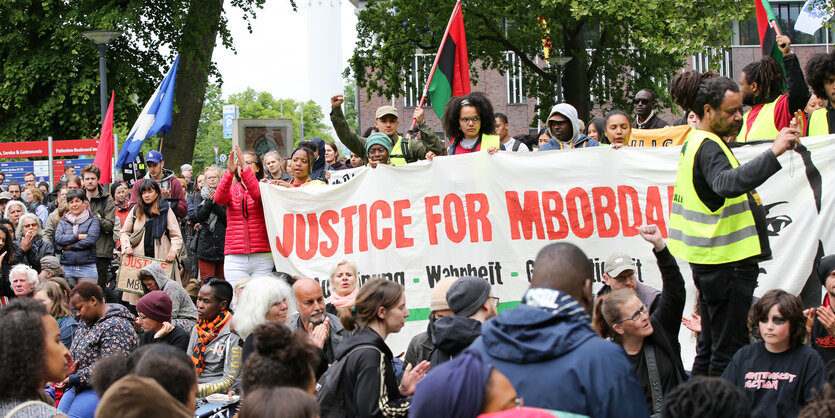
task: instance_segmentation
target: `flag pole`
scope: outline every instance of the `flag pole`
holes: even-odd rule
[[[451,25],[457,12],[461,7],[461,1],[457,1],[450,18],[434,61],[433,65],[431,69],[418,106],[419,108],[423,107],[434,73],[437,67],[440,56],[440,53],[443,49],[449,33]],[[413,118],[410,130],[414,129],[417,120]]]

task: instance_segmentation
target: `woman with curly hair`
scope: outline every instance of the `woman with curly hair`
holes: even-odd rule
[[[812,57],[808,62],[806,66],[806,81],[811,89],[815,96],[827,102],[825,107],[818,109],[811,113],[808,126],[808,136],[816,136],[827,135],[831,133],[835,133],[835,121],[829,122],[835,113],[833,110],[833,100],[835,100],[835,94],[831,80],[835,79],[835,50],[831,53],[827,54],[818,54]]]
[[[241,379],[241,387],[245,395],[251,393],[256,389],[282,387],[293,387],[301,389],[313,395],[315,390],[316,382],[311,364],[315,357],[313,347],[309,342],[308,336],[301,330],[292,331],[283,324],[275,322],[267,322],[257,326],[253,332],[254,340],[254,351],[245,361]]]
[[[246,286],[242,292],[232,321],[234,327],[238,334],[244,341],[244,361],[252,346],[252,334],[255,328],[260,324],[268,322],[278,322],[289,326],[290,322],[288,313],[296,310],[296,306],[290,286],[283,280],[268,276],[252,279]]]
[[[452,155],[470,153],[484,150],[492,153],[498,151],[500,147],[500,138],[495,134],[495,118],[492,104],[483,93],[475,92],[463,97],[452,97],[446,105],[442,122],[444,130],[451,142],[448,153]]]
[[[47,382],[62,381],[66,377],[69,353],[66,347],[60,342],[60,331],[57,323],[47,312],[42,303],[29,299],[14,301],[0,309],[0,416],[52,417],[60,415],[60,411],[49,404],[53,402],[46,396],[43,389]]]
[[[749,326],[760,340],[738,350],[721,376],[743,390],[753,408],[752,415],[758,417],[796,417],[800,411],[822,388],[826,380],[826,373],[822,359],[812,348],[804,344],[807,332],[802,304],[799,298],[780,289],[775,289],[767,292],[751,309],[749,316]]]

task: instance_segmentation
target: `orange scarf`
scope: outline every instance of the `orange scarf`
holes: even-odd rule
[[[232,317],[229,311],[225,310],[220,312],[214,320],[210,321],[199,319],[196,325],[197,335],[197,342],[190,357],[195,365],[198,374],[202,374],[203,369],[205,365],[204,361],[205,347],[213,341],[218,335],[222,329],[229,321]]]

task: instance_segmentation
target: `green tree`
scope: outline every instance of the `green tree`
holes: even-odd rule
[[[508,69],[507,51],[517,54],[522,62],[527,96],[537,98],[541,117],[555,103],[558,71],[562,70],[565,100],[577,108],[581,118],[587,118],[594,104],[609,108],[632,108],[628,100],[640,88],[653,88],[662,102],[671,103],[665,87],[671,75],[684,65],[686,56],[714,47],[727,47],[731,37],[731,20],[745,18],[753,11],[753,3],[747,0],[614,0],[603,2],[596,0],[554,0],[530,1],[508,0],[468,0],[463,10],[471,70],[479,63],[482,69],[492,68],[505,73]],[[411,80],[413,69],[413,55],[417,52],[436,53],[455,1],[449,0],[430,2],[417,2],[406,0],[371,0],[359,14],[358,39],[351,62],[351,68],[359,85],[366,88],[369,94],[388,96],[401,94],[403,86],[417,88]],[[544,45],[550,45],[550,55],[573,58],[563,68],[546,63]],[[478,81],[478,73],[471,72],[474,83]],[[592,102],[592,97],[599,98],[597,103]]]
[[[348,124],[355,132],[358,128],[359,124],[359,116],[356,104],[357,95],[356,92],[356,81],[353,77],[347,76],[345,78],[345,85],[343,94],[344,96],[344,113]]]

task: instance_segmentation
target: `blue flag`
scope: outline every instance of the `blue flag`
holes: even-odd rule
[[[146,104],[132,128],[125,143],[121,148],[116,167],[121,168],[124,164],[134,161],[139,153],[145,140],[159,133],[167,133],[171,126],[176,76],[179,57],[178,55],[173,64],[161,83],[155,91],[151,98]]]

